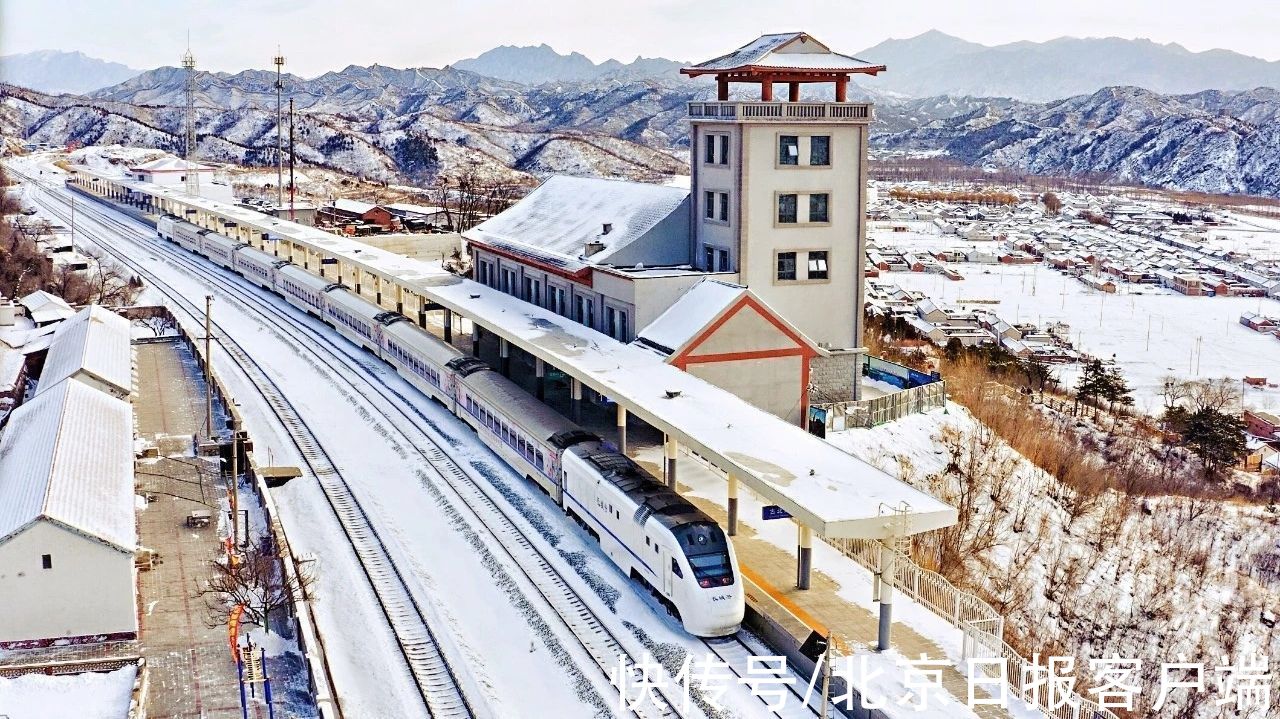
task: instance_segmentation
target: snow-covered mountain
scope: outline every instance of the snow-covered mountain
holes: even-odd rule
[[[983,97],[1007,97],[1030,101],[1045,101],[1092,93],[1106,86],[1135,86],[1166,94],[1187,94],[1209,89],[1247,90],[1259,87],[1280,87],[1280,64],[1226,50],[1190,51],[1175,43],[1161,44],[1145,39],[1099,38],[1060,38],[1044,42],[1017,42],[991,47],[977,44],[934,30],[912,38],[887,40],[855,54],[890,68],[870,83],[879,89],[917,97],[944,95],[969,95]]]
[[[1267,88],[1236,92],[1209,91],[1186,95],[1163,95],[1135,87],[1108,87],[1091,94],[1043,104],[1013,103],[1006,100],[972,102],[969,110],[949,118],[922,123],[918,127],[877,135],[872,140],[879,148],[901,150],[940,150],[969,164],[991,164],[1043,175],[1091,175],[1134,183],[1216,193],[1242,193],[1280,197],[1280,92]]]
[[[501,173],[614,175],[641,178],[684,173],[688,141],[685,102],[713,97],[713,83],[675,79],[600,79],[532,85],[480,75],[460,68],[400,68],[352,66],[311,79],[287,76],[285,96],[299,108],[299,156],[308,162],[384,181],[421,181],[422,162],[395,149],[406,138],[430,143],[441,171],[461,164]],[[1280,92],[1268,89],[1165,95],[1133,87],[1111,87],[1062,100],[1038,103],[1001,98],[944,95],[917,99],[870,90],[862,94],[877,103],[872,143],[883,150],[942,151],[967,163],[999,165],[1040,174],[1109,176],[1125,181],[1204,191],[1280,195]],[[41,141],[176,146],[185,75],[177,68],[159,68],[91,93],[90,98],[56,97],[17,89],[0,89],[4,118],[16,135]],[[273,73],[251,70],[235,74],[202,72],[197,81],[202,141],[209,158],[253,164],[265,162],[275,135]]]
[[[613,59],[597,64],[578,52],[562,55],[546,44],[536,46],[502,46],[489,50],[474,58],[465,59],[454,63],[453,67],[498,79],[530,85],[554,82],[571,82],[660,78],[678,78],[677,72],[683,63],[663,58],[638,58],[625,64]]]
[[[141,72],[121,64],[90,57],[78,52],[66,52],[54,50],[43,50],[0,57],[0,81],[51,93],[84,93],[121,82]]]

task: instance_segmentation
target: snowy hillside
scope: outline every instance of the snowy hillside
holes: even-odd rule
[[[1276,567],[1279,514],[1266,507],[1173,497],[1135,499],[1110,491],[1089,496],[1069,489],[1013,451],[960,406],[952,403],[947,412],[916,415],[875,428],[835,433],[832,443],[960,507],[962,523],[941,540],[960,564],[946,573],[963,576],[1006,617],[1006,639],[1027,655],[1072,654],[1087,676],[1088,659],[1113,656],[1142,659],[1143,698],[1150,703],[1158,695],[1160,663],[1196,660],[1214,668],[1225,655],[1233,661],[1249,652],[1275,657],[1280,650],[1280,634],[1260,621],[1263,609],[1274,609],[1280,599],[1280,578],[1258,567]],[[1211,719],[1224,716],[1210,678],[1208,694],[1175,694],[1159,715]],[[1274,716],[1264,709],[1229,716],[1252,719]],[[936,551],[916,546],[916,561]]]

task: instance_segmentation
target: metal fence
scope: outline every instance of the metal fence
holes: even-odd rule
[[[1003,638],[1004,618],[991,606],[976,596],[956,587],[945,578],[916,564],[905,554],[893,549],[887,549],[894,554],[894,588],[962,630],[964,637],[964,657],[978,659],[1004,658],[1006,665],[1006,681],[1011,695],[1028,702],[1055,719],[1118,719],[1117,715],[1072,691],[1056,697],[1042,695],[1044,673],[1036,673],[1033,663],[1019,655]],[[887,550],[883,544],[875,540],[853,539],[826,539],[829,544],[874,573],[879,571],[882,551]]]
[[[813,403],[812,408],[825,412],[826,431],[839,431],[844,429],[872,427],[913,414],[918,414],[945,406],[946,398],[945,382],[941,381],[866,400],[829,403]]]

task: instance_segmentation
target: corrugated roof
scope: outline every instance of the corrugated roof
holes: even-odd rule
[[[598,241],[604,244],[604,249],[590,257],[591,263],[607,263],[609,256],[642,236],[681,207],[690,192],[686,189],[606,179],[553,176],[511,208],[463,233],[466,239],[481,242],[501,243],[509,247],[514,244],[575,259],[583,256],[587,242]],[[606,224],[611,226],[608,233],[603,232]]]
[[[682,69],[682,73],[694,75],[759,67],[787,69],[875,73],[886,68],[858,58],[834,52],[822,43],[802,31],[764,35],[728,54]]]
[[[0,443],[0,543],[42,518],[131,553],[136,545],[131,411],[129,404],[77,381],[62,381],[15,410]]]
[[[53,336],[37,393],[83,371],[100,381],[118,389],[126,395],[132,391],[132,360],[130,322],[121,316],[99,306],[90,306],[60,324]]]
[[[41,290],[27,295],[20,299],[18,303],[26,307],[33,322],[40,324],[56,321],[70,317],[75,314],[75,310],[61,298],[45,291]]]

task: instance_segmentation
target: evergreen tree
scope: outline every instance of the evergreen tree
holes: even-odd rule
[[[1201,461],[1208,476],[1217,476],[1222,470],[1235,464],[1242,458],[1247,450],[1245,435],[1246,425],[1240,417],[1210,408],[1203,408],[1189,415],[1187,419],[1184,439],[1187,445]]]
[[[1095,359],[1085,365],[1084,370],[1076,386],[1076,407],[1078,412],[1079,403],[1083,401],[1087,404],[1091,401],[1103,396],[1108,384],[1107,372],[1100,360]]]
[[[1114,412],[1114,405],[1118,403],[1125,405],[1132,405],[1134,400],[1131,394],[1132,391],[1121,373],[1119,367],[1112,367],[1103,374],[1099,396],[1109,401],[1109,410]]]

